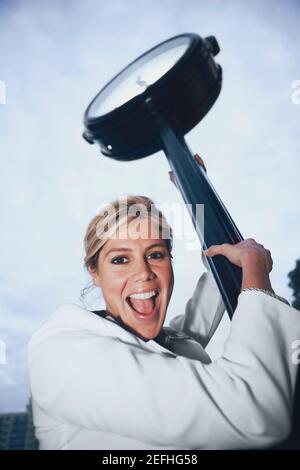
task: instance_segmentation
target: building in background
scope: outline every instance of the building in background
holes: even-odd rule
[[[0,414],[0,450],[31,450],[38,449],[38,442],[34,435],[34,430],[32,416],[32,411],[31,402],[29,402],[25,412],[11,413]]]

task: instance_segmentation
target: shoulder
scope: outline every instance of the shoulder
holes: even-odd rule
[[[46,322],[49,325],[53,324],[58,325],[65,325],[74,326],[79,325],[86,324],[90,322],[97,321],[99,317],[98,317],[92,312],[76,304],[70,303],[59,305],[50,316]]]
[[[75,334],[79,331],[97,335],[108,334],[109,326],[107,320],[76,304],[69,303],[67,304],[63,304],[57,307],[44,323],[34,332],[29,341],[28,348],[30,350],[48,338],[60,336],[69,337]]]

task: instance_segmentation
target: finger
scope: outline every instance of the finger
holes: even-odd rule
[[[198,154],[195,154],[194,156],[195,160],[199,165],[203,167],[204,171],[207,172],[207,170],[203,160]]]
[[[203,250],[203,253],[207,256],[212,256],[213,249],[213,245],[210,246],[210,247],[205,250]]]
[[[268,271],[271,272],[273,267],[273,262],[274,261],[270,260],[268,262]]]
[[[204,162],[202,158],[199,154],[196,153],[194,156],[195,159],[199,164],[204,165]]]
[[[212,245],[206,250],[204,250],[204,254],[207,256],[214,256],[218,254],[223,254],[224,249],[227,244],[222,244],[220,245]]]
[[[198,154],[195,154],[194,159],[195,157],[195,161],[204,169],[205,173],[207,170],[203,160]]]
[[[271,251],[267,249],[265,249],[266,252],[268,256],[268,263],[269,263],[271,267],[270,270],[272,269],[273,264],[273,260],[271,255]]]
[[[175,186],[176,187],[178,188],[175,176],[173,172],[171,171],[169,171],[169,177],[171,181]]]

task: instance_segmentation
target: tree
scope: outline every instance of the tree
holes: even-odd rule
[[[288,273],[288,277],[290,281],[288,285],[293,291],[293,296],[295,300],[292,302],[292,306],[297,309],[300,310],[300,260],[299,258],[296,262],[296,266],[294,270],[293,270]]]

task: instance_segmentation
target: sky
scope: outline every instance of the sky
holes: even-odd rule
[[[159,42],[180,33],[193,32],[202,36],[215,35],[222,49],[216,59],[223,69],[223,87],[219,98],[205,119],[185,137],[190,148],[201,155],[206,164],[209,177],[244,238],[253,238],[271,250],[274,263],[271,279],[275,292],[291,300],[287,276],[300,256],[299,235],[300,106],[292,98],[292,84],[300,78],[300,2],[292,0],[213,0],[209,1],[195,0],[74,0],[0,0],[0,83],[5,84],[5,100],[0,98],[0,209],[1,213],[0,288],[0,348],[6,345],[6,364],[0,364],[0,412],[24,410],[29,396],[26,365],[26,346],[31,335],[61,303],[79,303],[80,290],[90,281],[83,267],[83,239],[87,225],[100,206],[124,194],[144,194],[159,204],[183,204],[182,197],[169,180],[167,161],[162,152],[137,161],[121,163],[102,156],[97,146],[90,146],[82,138],[83,127],[82,118],[87,105],[101,87],[129,62]],[[174,255],[175,286],[166,322],[183,311],[203,270],[200,250],[188,250],[184,240],[175,240]],[[212,357],[219,355],[231,324],[225,315],[220,328],[210,347]],[[102,308],[101,292],[93,291],[86,300],[86,308]]]

